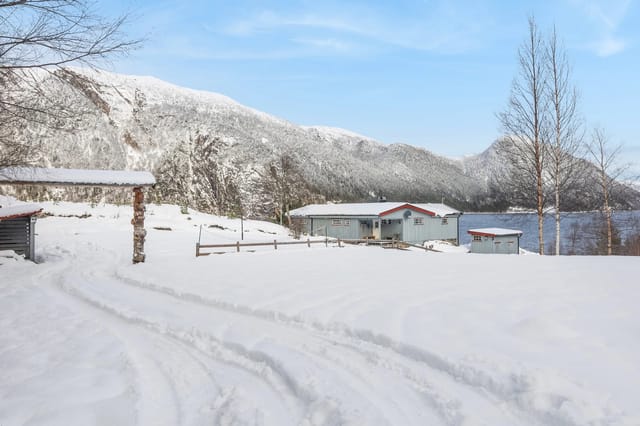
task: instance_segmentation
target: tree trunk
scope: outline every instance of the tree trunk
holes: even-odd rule
[[[603,190],[603,204],[606,222],[607,230],[607,255],[612,255],[612,231],[611,210],[609,202],[608,177],[604,167],[601,167],[600,174],[602,190]],[[600,164],[605,164],[603,160]]]
[[[612,218],[611,211],[609,207],[607,207],[607,255],[612,255]]]
[[[133,189],[134,195],[133,207],[134,215],[131,221],[133,228],[133,263],[140,263],[145,261],[144,244],[145,243],[146,231],[144,227],[145,211],[144,200],[144,194],[142,188],[137,187]]]
[[[612,255],[612,215],[611,208],[609,205],[609,200],[608,191],[605,191],[604,202],[605,214],[607,226],[607,255]]]
[[[539,248],[539,254],[544,256],[544,203],[543,184],[542,167],[542,163],[543,162],[539,161],[537,169],[538,176],[537,177],[537,204],[538,226]],[[540,147],[536,148],[540,150]],[[539,155],[541,156],[541,152]]]
[[[560,223],[560,188],[556,179],[555,192],[555,226],[556,230],[555,241],[555,255],[560,255],[560,232],[561,228]]]

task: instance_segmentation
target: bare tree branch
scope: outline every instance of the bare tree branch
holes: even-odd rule
[[[574,190],[581,179],[584,168],[580,167],[578,155],[583,143],[583,132],[581,128],[581,121],[577,113],[578,95],[577,90],[571,86],[570,78],[571,72],[565,49],[559,44],[555,25],[546,44],[546,61],[550,83],[548,87],[551,110],[551,136],[548,149],[547,169],[550,176],[553,193],[553,198],[556,230],[555,239],[555,254],[560,255],[561,207],[561,198],[569,191]]]
[[[59,129],[70,125],[82,111],[66,99],[57,99],[41,86],[53,80],[64,80],[63,65],[78,64],[93,67],[100,62],[117,55],[125,54],[141,42],[125,37],[123,30],[128,22],[128,14],[114,19],[107,19],[95,13],[89,0],[30,0],[12,1],[0,0],[0,123],[0,166],[6,165],[25,164],[35,159],[33,154],[38,152],[38,141],[18,142],[16,130],[35,122]]]
[[[613,212],[612,203],[612,199],[614,191],[618,190],[622,187],[616,182],[629,167],[629,164],[619,164],[620,155],[623,147],[621,144],[612,146],[604,130],[597,128],[593,130],[591,143],[587,147],[588,152],[597,169],[599,189],[601,190],[602,210],[605,216],[607,235],[607,255],[612,255],[612,243],[613,231],[612,216]]]
[[[544,255],[544,242],[543,225],[545,200],[544,193],[545,180],[544,171],[548,133],[547,70],[545,66],[544,44],[534,18],[530,16],[528,37],[518,51],[519,74],[512,84],[511,94],[507,109],[499,117],[506,135],[502,145],[503,152],[509,160],[512,173],[510,181],[514,186],[513,191],[522,194],[525,198],[534,199],[538,220],[539,253]]]

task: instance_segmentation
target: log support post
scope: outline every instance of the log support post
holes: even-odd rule
[[[134,195],[133,202],[133,217],[131,221],[133,228],[133,263],[140,263],[145,261],[144,244],[146,235],[146,231],[144,227],[144,214],[145,210],[144,199],[144,195],[142,187],[136,187],[132,190]]]

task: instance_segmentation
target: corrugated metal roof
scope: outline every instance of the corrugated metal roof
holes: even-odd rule
[[[9,168],[0,169],[0,183],[13,184],[29,184],[62,185],[107,186],[129,186],[133,187],[154,185],[156,182],[155,178],[150,172],[142,171],[97,170],[70,169],[48,168],[24,167],[13,167]]]
[[[438,203],[430,203],[412,204],[404,202],[380,202],[376,203],[355,203],[333,204],[314,204],[295,209],[290,212],[290,216],[380,216],[389,211],[399,209],[405,206],[410,209],[413,207],[421,210],[425,210],[432,213],[437,216],[444,216],[448,215],[459,214],[460,212],[448,206]]]
[[[504,236],[517,235],[521,235],[523,232],[519,230],[506,229],[502,228],[481,228],[477,229],[471,229],[467,231],[470,235],[493,236]]]

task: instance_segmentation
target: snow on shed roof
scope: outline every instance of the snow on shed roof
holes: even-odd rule
[[[411,204],[404,202],[380,202],[376,203],[355,203],[333,204],[314,204],[295,209],[290,212],[290,216],[382,216],[388,213],[404,208],[425,212],[434,216],[442,216],[461,213],[456,210],[443,204]]]
[[[502,228],[481,228],[477,229],[471,229],[467,231],[470,235],[489,236],[493,237],[498,236],[504,236],[521,235],[523,232],[519,230],[506,229]]]
[[[11,167],[9,168],[0,169],[0,183],[13,184],[77,185],[94,186],[129,186],[133,187],[154,185],[156,181],[154,177],[150,172],[140,171],[98,170],[71,169],[49,168],[21,167]]]
[[[39,205],[33,204],[16,204],[10,206],[4,207],[0,207],[0,221],[5,220],[18,218],[32,215],[43,210]]]

